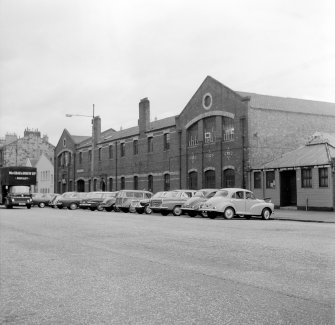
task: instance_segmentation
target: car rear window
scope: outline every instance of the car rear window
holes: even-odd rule
[[[218,197],[227,197],[228,195],[228,191],[222,190],[224,191],[219,191],[213,196]]]

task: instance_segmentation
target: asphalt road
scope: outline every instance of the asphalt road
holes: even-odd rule
[[[277,220],[230,220],[148,215],[33,208],[29,210],[23,208],[10,210],[0,209],[0,245],[1,297],[0,324],[215,324],[333,324],[335,320],[335,282],[334,278],[335,262],[335,224],[306,223]]]

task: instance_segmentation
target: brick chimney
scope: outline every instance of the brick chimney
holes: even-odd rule
[[[97,143],[99,140],[101,136],[101,120],[100,116],[95,116],[93,122],[93,130],[95,143]]]
[[[139,118],[138,122],[139,130],[140,135],[144,135],[145,131],[149,131],[150,125],[150,100],[149,102],[148,98],[144,98],[140,100],[139,105]]]

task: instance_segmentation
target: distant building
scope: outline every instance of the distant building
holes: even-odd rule
[[[36,184],[33,189],[33,192],[40,193],[53,193],[54,191],[54,167],[52,163],[45,155],[46,154],[42,154],[39,158],[38,160],[28,158],[26,162],[26,166],[29,167],[36,167],[37,171],[37,175]]]
[[[101,117],[95,117],[93,124],[94,151],[92,154],[92,136],[83,137],[73,136],[65,129],[61,135],[55,150],[55,184],[58,192],[74,190],[81,191],[99,190],[146,189],[156,192],[161,190],[235,187],[251,188],[253,184],[253,171],[268,162],[304,144],[313,132],[320,130],[331,133],[335,126],[335,104],[300,99],[286,98],[234,91],[213,78],[208,76],[196,91],[179,115],[169,117],[164,119],[151,121],[149,100],[145,98],[139,102],[139,114],[138,125],[118,131],[111,129],[101,132]],[[94,161],[93,184],[91,178],[92,156]],[[88,128],[87,133],[92,133]]]
[[[38,160],[43,153],[53,164],[54,156],[54,146],[48,142],[48,138],[45,134],[42,138],[41,133],[37,130],[32,130],[27,128],[24,132],[24,136],[22,138],[18,138],[16,135],[6,135],[5,139],[0,143],[0,167],[15,166],[25,166],[27,158]]]

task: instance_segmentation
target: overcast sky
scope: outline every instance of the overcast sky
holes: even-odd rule
[[[151,118],[162,118],[180,113],[207,75],[212,76],[233,90],[280,96],[335,102],[335,0],[209,0],[205,1],[185,0],[0,0],[0,137],[13,132],[22,137],[25,128],[37,129],[43,134],[47,134],[51,143],[56,145],[64,128],[74,135],[90,135],[91,129],[90,119],[83,117],[65,118],[66,113],[91,115],[95,103],[95,114],[102,117],[102,130],[113,128],[117,130],[137,125],[138,115],[138,104],[141,98],[148,97],[151,103]]]

